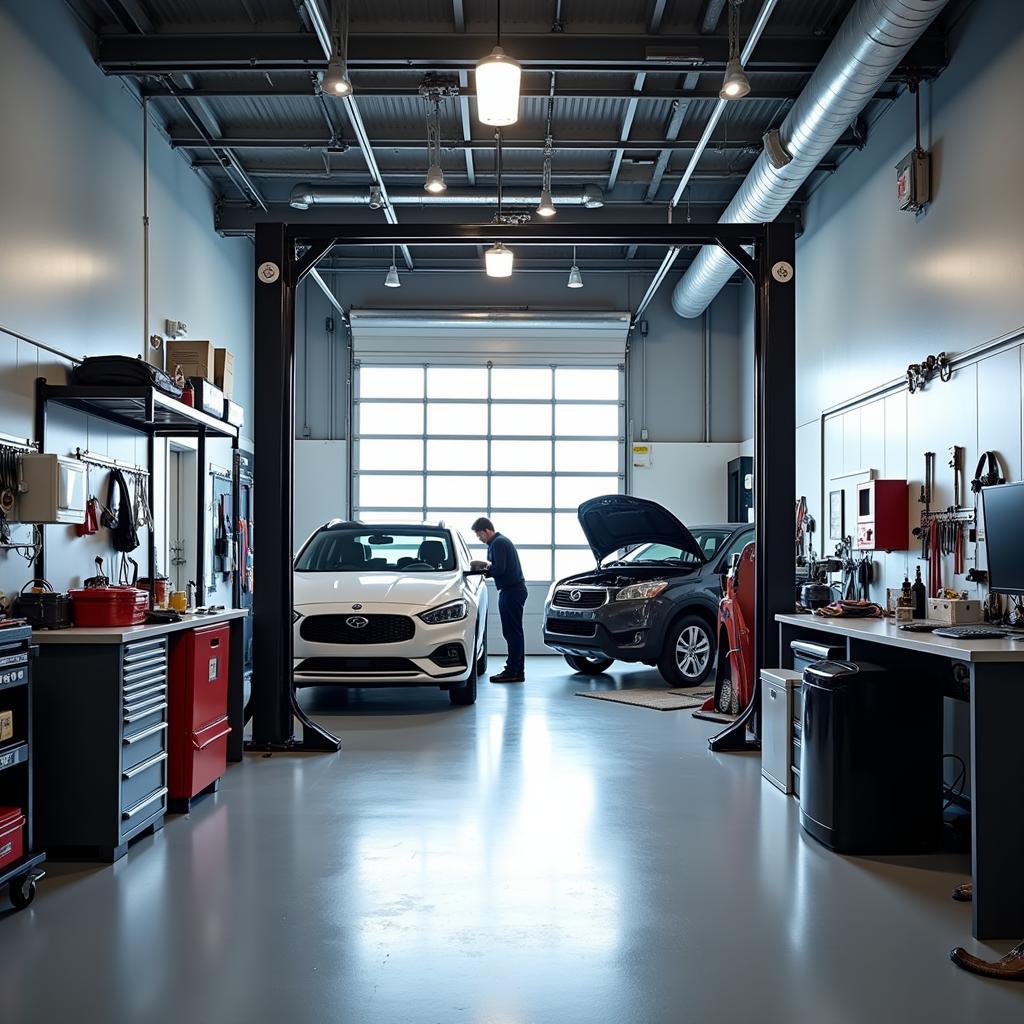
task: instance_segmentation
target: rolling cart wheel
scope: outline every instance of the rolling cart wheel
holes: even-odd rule
[[[9,882],[9,898],[15,909],[20,910],[27,908],[35,899],[37,888],[35,880],[29,874]]]

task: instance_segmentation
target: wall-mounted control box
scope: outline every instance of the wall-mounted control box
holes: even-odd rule
[[[18,496],[16,518],[18,522],[44,524],[78,524],[84,522],[87,497],[86,465],[78,460],[44,453],[25,455],[22,460],[22,477],[26,490]]]
[[[857,485],[856,504],[857,521],[855,547],[860,550],[897,551],[908,550],[910,537],[909,522],[909,488],[906,480],[876,480],[865,481]]]

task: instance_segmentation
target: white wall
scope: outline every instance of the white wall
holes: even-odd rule
[[[349,477],[347,462],[347,445],[346,441],[297,440],[294,445],[294,483],[293,548],[294,552],[315,529],[332,519],[347,517],[347,490]]]
[[[59,0],[9,0],[0,6],[0,119],[5,133],[0,165],[0,324],[74,355],[141,354],[145,333],[162,333],[164,317],[186,320],[194,337],[209,338],[235,351],[237,396],[251,424],[252,246],[247,240],[219,238],[213,230],[213,196],[180,155],[173,153],[155,128],[151,128],[151,305],[149,323],[143,324],[142,161],[142,111],[121,81],[103,76],[92,60],[90,39],[67,5]],[[29,437],[33,431],[35,377],[64,384],[70,363],[0,331],[0,432]],[[79,446],[141,465],[145,462],[145,441],[134,433],[76,413],[54,411],[49,425],[48,450],[65,454]],[[62,526],[47,531],[47,575],[61,589],[91,574],[93,556],[110,554],[105,532],[82,540]],[[0,592],[20,589],[29,574],[25,563],[11,553],[0,553]],[[225,456],[211,444],[210,460],[225,465]],[[101,477],[92,486],[106,490]]]
[[[691,525],[727,522],[727,463],[740,455],[738,443],[704,444],[676,444],[659,442],[652,444],[652,461],[649,468],[633,468],[631,493],[656,501],[670,509],[684,524]]]

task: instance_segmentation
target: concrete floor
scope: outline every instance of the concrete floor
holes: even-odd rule
[[[947,898],[967,869],[962,857],[886,861],[836,857],[800,834],[795,804],[761,781],[756,757],[710,754],[705,739],[717,728],[680,712],[659,712],[573,697],[589,681],[570,676],[559,658],[532,658],[526,686],[484,686],[476,707],[453,709],[438,691],[316,691],[302,697],[345,741],[339,755],[258,757],[230,770],[221,791],[137,846],[117,866],[56,865],[31,910],[0,919],[0,1021],[50,1023],[67,1019],[133,1024],[298,1021],[308,1024],[668,1024],[675,1021],[946,1022],[1022,1020],[1024,987],[968,976],[948,962],[948,948],[959,943],[993,956],[1008,946],[982,947],[969,939],[969,909]],[[623,668],[591,685],[659,686],[653,672]]]

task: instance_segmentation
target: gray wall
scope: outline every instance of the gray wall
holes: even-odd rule
[[[634,309],[650,283],[650,274],[586,274],[584,288],[575,292],[565,288],[566,273],[521,275],[500,283],[481,274],[432,274],[428,271],[404,272],[400,291],[383,288],[384,266],[378,273],[327,274],[326,278],[345,308],[420,308],[515,307],[520,308],[621,310]],[[666,282],[645,314],[649,324],[646,365],[648,431],[653,442],[700,442],[704,424],[703,322],[682,320],[673,313],[668,299],[677,275]],[[296,436],[313,438],[344,437],[345,387],[348,360],[345,332],[335,316],[337,332],[330,337],[324,327],[326,318],[335,313],[317,286],[303,283],[297,298],[296,377]],[[729,287],[711,310],[712,354],[712,441],[741,441],[740,350],[737,297],[741,289]],[[643,338],[635,330],[630,345],[630,411],[636,438],[640,436],[643,384]],[[336,412],[332,436],[330,421],[332,404]]]
[[[142,114],[140,105],[119,80],[105,78],[92,62],[92,42],[66,4],[57,0],[7,0],[0,8],[0,120],[5,130],[0,156],[0,324],[73,354],[141,354],[144,333],[161,333],[167,316],[187,321],[191,337],[212,339],[236,354],[236,395],[251,414],[252,374],[252,246],[247,240],[219,238],[213,230],[213,198],[207,187],[152,127],[150,137],[152,286],[150,324],[143,325],[142,167]],[[0,331],[0,432],[29,437],[33,428],[33,381],[38,375],[63,384],[69,363]],[[48,449],[65,454],[77,446],[138,463],[145,461],[145,444],[134,434],[76,414],[56,413],[52,421]],[[90,574],[93,555],[108,553],[104,535],[82,540],[62,526],[47,528],[47,571],[55,586],[64,587]],[[29,575],[25,563],[12,554],[0,552],[0,592],[18,590]],[[228,457],[213,445],[210,460],[223,464]],[[106,490],[97,474],[92,487]]]

